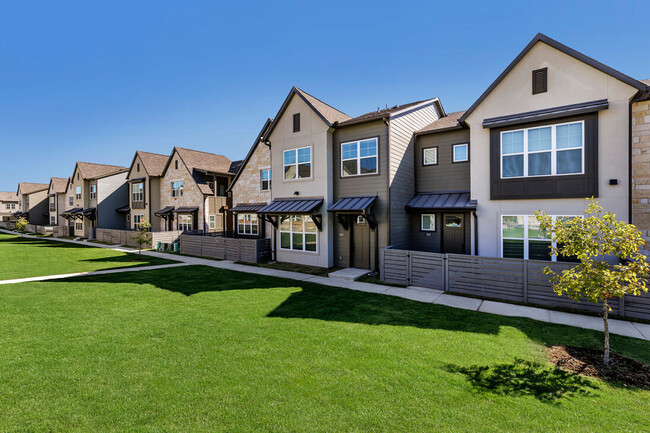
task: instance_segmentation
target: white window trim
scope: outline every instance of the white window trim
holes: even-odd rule
[[[457,163],[464,162],[468,162],[469,160],[469,143],[457,143],[459,144],[454,144],[452,147],[452,162]],[[456,148],[461,146],[465,146],[466,148],[466,159],[458,160],[457,161],[455,152]]]
[[[271,191],[271,168],[269,167],[262,167],[259,169],[260,177],[260,191]],[[262,187],[263,183],[262,172],[266,170],[270,171],[269,172],[269,176],[268,181],[269,188],[265,189]]]
[[[81,186],[77,186],[76,188],[75,186],[75,200],[80,200],[82,196],[82,190]]]
[[[528,246],[529,238],[528,234],[529,218],[536,218],[536,216],[534,215],[501,214],[500,217],[500,230],[499,234],[500,242],[499,246],[500,252],[500,257],[504,259],[503,243],[504,239],[517,240],[523,240],[523,259],[529,260],[529,250]],[[524,223],[524,238],[503,237],[503,221],[505,217],[519,217],[519,216],[523,217]],[[557,218],[568,218],[577,217],[582,218],[582,215],[561,215],[549,215],[555,223]],[[533,241],[551,241],[551,246],[556,247],[556,242],[550,239],[542,239],[534,238]],[[557,255],[551,255],[551,262],[557,262]]]
[[[435,232],[437,228],[436,225],[436,214],[434,213],[424,213],[422,214],[421,215],[421,231],[430,232]],[[425,216],[429,216],[433,222],[433,229],[425,228],[424,229],[423,218]]]
[[[96,200],[97,194],[97,185],[95,184],[93,184],[89,186],[89,199],[94,200]],[[94,186],[94,190],[93,192],[93,188]]]
[[[171,180],[171,197],[174,198],[183,197],[184,183],[184,179],[180,179],[178,180]],[[178,183],[176,182],[181,182],[181,184],[182,184],[180,189],[174,189],[174,183]],[[180,195],[174,195],[174,191],[180,191]]]
[[[208,218],[208,225],[209,229],[215,229],[216,227],[216,215],[209,215]]]
[[[283,158],[283,168],[282,172],[283,176],[283,181],[290,182],[298,181],[313,180],[314,163],[313,162],[313,150],[312,146],[305,146],[301,147],[289,149],[284,150],[282,154]],[[299,177],[298,166],[300,164],[306,164],[304,163],[298,163],[298,151],[305,148],[310,149],[310,158],[309,162],[310,166],[310,177]],[[293,164],[284,164],[284,154],[290,151],[295,151],[296,155],[296,162]],[[286,179],[286,172],[285,168],[288,166],[296,166],[296,177],[292,179]]]
[[[340,155],[341,177],[351,177],[364,176],[375,175],[379,174],[379,140],[375,137],[371,137],[352,141],[344,142],[340,143]],[[376,154],[373,156],[360,157],[360,143],[363,141],[369,141],[374,139],[375,143]],[[361,173],[361,159],[369,159],[374,157],[377,161],[375,171],[372,173]],[[343,158],[343,146],[349,144],[353,144],[356,143],[357,152],[357,156],[354,158]],[[344,174],[343,165],[343,161],[351,161],[356,159],[357,163],[357,174]]]
[[[134,214],[132,217],[133,226],[134,228],[143,220],[141,219],[145,216],[142,214]]]
[[[278,219],[278,230],[280,234],[277,241],[278,242],[278,246],[281,251],[290,252],[301,254],[310,254],[315,255],[319,254],[319,249],[320,245],[319,240],[319,231],[317,227],[315,232],[293,231],[293,222],[292,220],[290,231],[282,231],[280,223],[282,217],[287,217],[291,218],[295,215],[280,215]],[[305,249],[306,247],[305,237],[304,236],[306,234],[316,234],[316,251],[309,251]],[[293,233],[303,233],[303,250],[299,250],[293,249]],[[290,248],[283,248],[281,245],[281,237],[282,233],[290,233]],[[305,218],[307,217],[312,218],[308,215],[299,215]],[[304,221],[303,226],[304,228]]]
[[[132,183],[131,189],[132,201],[135,202],[143,202],[144,200],[144,182],[139,182],[135,183]],[[142,187],[143,188],[138,191],[133,191],[133,190],[136,185],[141,185]]]
[[[189,214],[181,214],[177,216],[177,229],[185,231],[185,230],[190,231],[194,229],[194,220],[193,215]],[[182,224],[181,222],[181,218],[184,219],[189,218],[190,221],[189,226],[191,228],[180,228],[183,227],[187,227],[187,223],[183,222]]]
[[[424,148],[422,150],[422,162],[423,166],[427,166],[436,165],[438,164],[438,147],[436,146],[432,146],[434,147],[430,147]],[[429,163],[426,162],[426,157],[425,155],[427,150],[435,150],[435,162]]]
[[[237,220],[237,233],[242,235],[246,235],[255,236],[259,235],[259,220],[257,214],[241,214],[244,218],[244,222],[242,224],[239,220],[239,214]],[[253,233],[253,226],[257,227],[257,233]],[[246,233],[246,227],[250,227],[250,232]],[[250,220],[246,220],[247,215],[251,216]],[[240,226],[243,226],[244,231],[242,231]]]
[[[500,132],[500,170],[501,179],[533,178],[540,177],[583,175],[585,172],[585,123],[582,119],[581,121],[574,121],[542,126],[504,131]],[[570,150],[581,149],[581,172],[577,173],[571,173],[557,174],[557,154],[556,127],[565,125],[574,124],[579,122],[582,127],[582,140],[580,148],[576,147],[571,148],[559,149],[560,152]],[[528,151],[528,130],[533,129],[545,128],[543,127],[551,127],[551,150]],[[547,153],[551,151],[551,174],[545,175],[528,175],[528,155],[538,153]],[[519,131],[524,131],[524,145],[523,152],[512,153],[505,155],[503,153],[503,134]],[[523,176],[514,176],[504,177],[503,170],[503,156],[513,156],[515,155],[523,155]]]

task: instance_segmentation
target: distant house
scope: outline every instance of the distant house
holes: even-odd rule
[[[48,205],[49,219],[48,224],[52,226],[63,226],[67,225],[67,221],[60,215],[66,210],[67,200],[66,194],[70,180],[69,178],[62,178],[52,177],[48,189]]]
[[[135,229],[137,225],[144,217],[150,222],[152,231],[161,231],[165,229],[165,220],[154,213],[162,208],[160,205],[161,201],[160,197],[161,179],[170,155],[164,155],[140,151],[136,151],[127,175],[127,179],[129,184],[128,203],[126,207],[119,208],[118,211],[126,213],[127,217],[127,222],[126,227],[130,229]]]
[[[116,210],[128,200],[128,192],[126,180],[128,168],[119,166],[82,162],[77,161],[66,192],[69,208],[60,215],[68,221],[72,235],[79,237],[93,238],[95,228],[123,229],[126,224],[126,215]]]
[[[169,157],[160,181],[160,209],[154,212],[156,216],[162,218],[164,222],[161,227],[163,231],[174,230],[212,232],[232,230],[232,224],[227,217],[226,211],[230,206],[231,201],[227,196],[226,192],[240,167],[241,161],[233,162],[224,156],[179,147],[175,147]]]
[[[18,217],[23,217],[27,219],[30,224],[39,225],[47,225],[49,213],[48,206],[48,184],[21,182],[18,185],[17,194],[21,210],[15,215]]]
[[[13,220],[14,218],[13,214],[20,211],[19,199],[17,193],[14,192],[0,191],[0,221],[4,222]]]

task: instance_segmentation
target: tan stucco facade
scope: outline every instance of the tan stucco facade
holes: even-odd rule
[[[605,209],[615,212],[620,219],[628,219],[628,142],[629,102],[638,90],[590,66],[539,41],[521,60],[500,83],[476,108],[466,120],[470,127],[471,157],[471,197],[477,200],[479,255],[497,257],[501,255],[500,219],[502,215],[529,215],[540,209],[550,214],[561,215],[574,215],[583,214],[586,206],[586,199],[490,200],[490,129],[481,127],[484,119],[603,99],[608,99],[609,109],[598,112],[598,186],[600,203]],[[532,70],[548,67],[548,92],[533,95],[531,91]],[[618,185],[609,185],[609,179],[618,179]]]
[[[276,243],[277,261],[288,262],[323,267],[333,267],[333,231],[332,227],[333,217],[327,213],[327,206],[333,200],[332,130],[299,96],[294,95],[269,137],[271,144],[271,158],[272,198],[322,198],[324,202],[318,213],[322,214],[322,231],[317,232],[317,252],[302,252],[287,250],[279,248],[279,236],[276,236]],[[312,157],[312,177],[307,179],[283,180],[283,151],[296,148],[311,147]],[[293,132],[293,116],[296,112],[301,114],[301,127],[299,132]]]

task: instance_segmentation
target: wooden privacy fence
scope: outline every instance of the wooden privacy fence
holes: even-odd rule
[[[3,221],[1,222],[0,223],[0,227],[3,228],[10,230],[14,230],[15,228],[15,222],[13,221]]]
[[[544,261],[496,258],[451,254],[443,254],[386,248],[381,251],[381,279],[385,282],[431,288],[453,293],[552,307],[561,307],[593,312],[602,312],[602,307],[587,301],[577,302],[565,296],[558,296],[553,290],[549,277],[543,271],[549,264],[557,272],[572,266],[568,263],[552,263]],[[628,296],[611,300],[610,303],[613,313],[620,316],[650,320],[650,293],[639,296]]]
[[[138,245],[133,238],[137,236],[137,232],[134,230],[127,230],[111,229],[95,228],[95,240],[111,244],[125,245],[131,247],[138,247]],[[151,243],[143,246],[146,248],[155,248],[158,242],[165,243],[174,243],[179,242],[180,235],[184,232],[181,231],[168,231],[164,232],[150,232]]]
[[[232,238],[213,236],[190,235],[184,234],[180,236],[180,252],[183,254],[226,260],[241,261],[252,263],[256,263],[268,260],[270,256],[270,239],[256,239]]]

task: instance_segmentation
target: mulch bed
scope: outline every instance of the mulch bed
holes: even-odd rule
[[[604,352],[600,349],[566,346],[551,346],[546,349],[550,361],[556,365],[568,371],[579,374],[621,384],[625,386],[643,389],[650,389],[650,365],[610,352],[610,366],[604,366],[602,362]]]

